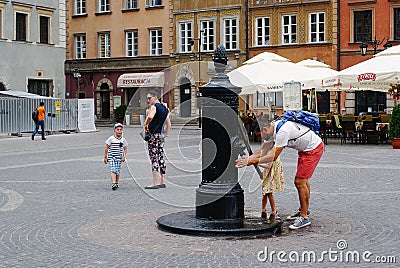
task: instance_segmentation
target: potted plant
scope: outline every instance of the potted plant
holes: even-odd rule
[[[395,103],[396,103],[396,101],[400,99],[400,83],[397,83],[393,84],[388,85],[390,86],[388,92],[389,95],[393,98]]]
[[[123,123],[125,117],[125,113],[127,108],[127,105],[123,104],[122,104],[116,108],[114,112],[114,115],[116,122],[121,123]]]
[[[395,149],[400,149],[400,104],[398,104],[393,108],[389,123],[390,124],[389,133],[389,138],[391,139],[392,147]]]

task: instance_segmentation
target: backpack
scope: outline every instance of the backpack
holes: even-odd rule
[[[32,119],[35,123],[38,122],[38,113],[39,113],[37,109],[35,109],[32,113]]]
[[[319,121],[319,117],[316,115],[312,113],[306,111],[300,110],[296,112],[290,110],[285,112],[282,116],[274,120],[274,122],[280,120],[281,120],[278,124],[276,128],[276,134],[282,126],[282,125],[288,121],[292,121],[302,125],[309,127],[311,131],[312,129],[318,136],[320,126]]]

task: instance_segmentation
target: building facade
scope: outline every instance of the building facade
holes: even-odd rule
[[[340,71],[341,70],[371,58],[375,54],[383,50],[387,44],[398,45],[400,41],[400,1],[396,0],[386,1],[387,0],[365,1],[348,0],[340,2],[339,12],[340,18],[340,53],[338,58]],[[342,92],[342,111],[348,113],[358,113],[363,112],[384,113],[385,109],[393,107],[393,99],[388,96],[385,92],[363,91],[353,91]],[[361,55],[360,47],[362,44],[367,45],[367,52],[365,56]]]
[[[250,0],[249,7],[249,55],[251,57],[265,51],[276,53],[291,60],[295,63],[305,59],[312,59],[320,61],[331,66],[332,68],[337,69],[338,64],[337,60],[338,54],[338,16],[337,12],[338,4],[338,0],[275,0]],[[283,104],[282,101],[282,92],[276,92],[271,95],[266,93],[256,93],[247,100],[255,110],[264,110],[270,105],[281,112]],[[322,100],[318,104],[318,112],[336,112],[340,110],[338,105],[339,99],[339,94],[335,92],[319,92]]]
[[[169,41],[171,37],[169,27],[169,16],[172,6],[171,0],[123,0],[119,1],[103,0],[86,1],[82,0],[67,0],[68,11],[67,16],[67,51],[65,64],[66,86],[66,98],[95,98],[95,111],[97,119],[112,121],[114,117],[114,109],[121,104],[127,104],[134,114],[143,113],[147,106],[146,93],[151,90],[157,90],[163,95],[164,101],[169,102],[168,87],[169,89],[168,70],[170,65],[169,54]]]
[[[63,65],[65,59],[66,41],[66,11],[65,0],[42,0],[18,1],[0,0],[0,90],[11,90],[22,91],[47,96],[61,98],[65,97],[65,79]]]
[[[171,66],[170,76],[171,82],[171,103],[172,111],[175,115],[183,117],[195,117],[199,114],[197,94],[199,86],[209,82],[215,72],[213,61],[213,54],[218,45],[221,44],[225,47],[228,59],[228,71],[241,65],[246,59],[246,33],[245,22],[246,16],[244,0],[232,0],[210,1],[199,0],[189,1],[183,1],[175,0],[173,3],[173,9],[171,23],[171,42],[170,46]],[[245,110],[243,99],[240,103],[240,109]]]

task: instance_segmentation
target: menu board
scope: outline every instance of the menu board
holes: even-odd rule
[[[302,110],[302,94],[301,83],[299,82],[287,82],[283,84],[283,108],[285,111],[288,110]]]

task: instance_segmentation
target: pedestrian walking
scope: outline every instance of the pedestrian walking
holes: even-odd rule
[[[46,140],[45,135],[45,129],[44,122],[46,111],[44,106],[44,102],[40,102],[40,106],[36,108],[37,112],[37,118],[34,118],[35,124],[35,128],[31,136],[31,138],[33,141],[35,136],[38,132],[39,128],[40,125],[41,129],[41,132],[42,140]]]
[[[127,151],[128,142],[126,140],[123,136],[123,125],[120,123],[116,123],[114,126],[114,135],[110,136],[105,142],[106,143],[104,153],[104,163],[109,165],[110,171],[110,175],[112,186],[112,190],[117,190],[119,187],[119,182],[121,170],[121,162],[125,162]]]
[[[269,137],[273,137],[275,141],[275,154],[264,154],[269,150],[262,150],[268,144],[263,142],[261,150],[254,154],[246,158],[238,159],[235,166],[239,168],[250,165],[256,165],[260,163],[268,163],[277,159],[280,154],[285,147],[289,147],[298,151],[298,157],[297,170],[294,181],[298,194],[300,206],[300,210],[287,218],[296,221],[288,227],[291,229],[298,229],[310,225],[311,223],[309,216],[310,185],[309,180],[312,176],[316,167],[321,159],[324,149],[324,145],[321,138],[307,126],[291,121],[285,122],[280,128],[278,132],[276,130],[280,120],[271,122],[268,120],[259,122],[262,134],[265,139],[269,139]]]
[[[147,95],[148,102],[151,106],[143,126],[144,131],[150,132],[150,138],[148,141],[148,152],[152,167],[152,173],[153,181],[151,185],[145,187],[145,189],[153,189],[166,188],[165,180],[166,178],[166,167],[164,151],[164,142],[169,133],[170,124],[169,113],[168,107],[159,101],[160,97],[158,93],[154,91],[150,91]],[[165,134],[162,133],[164,128],[165,123],[166,125],[165,130]],[[157,182],[160,180],[160,183]]]

